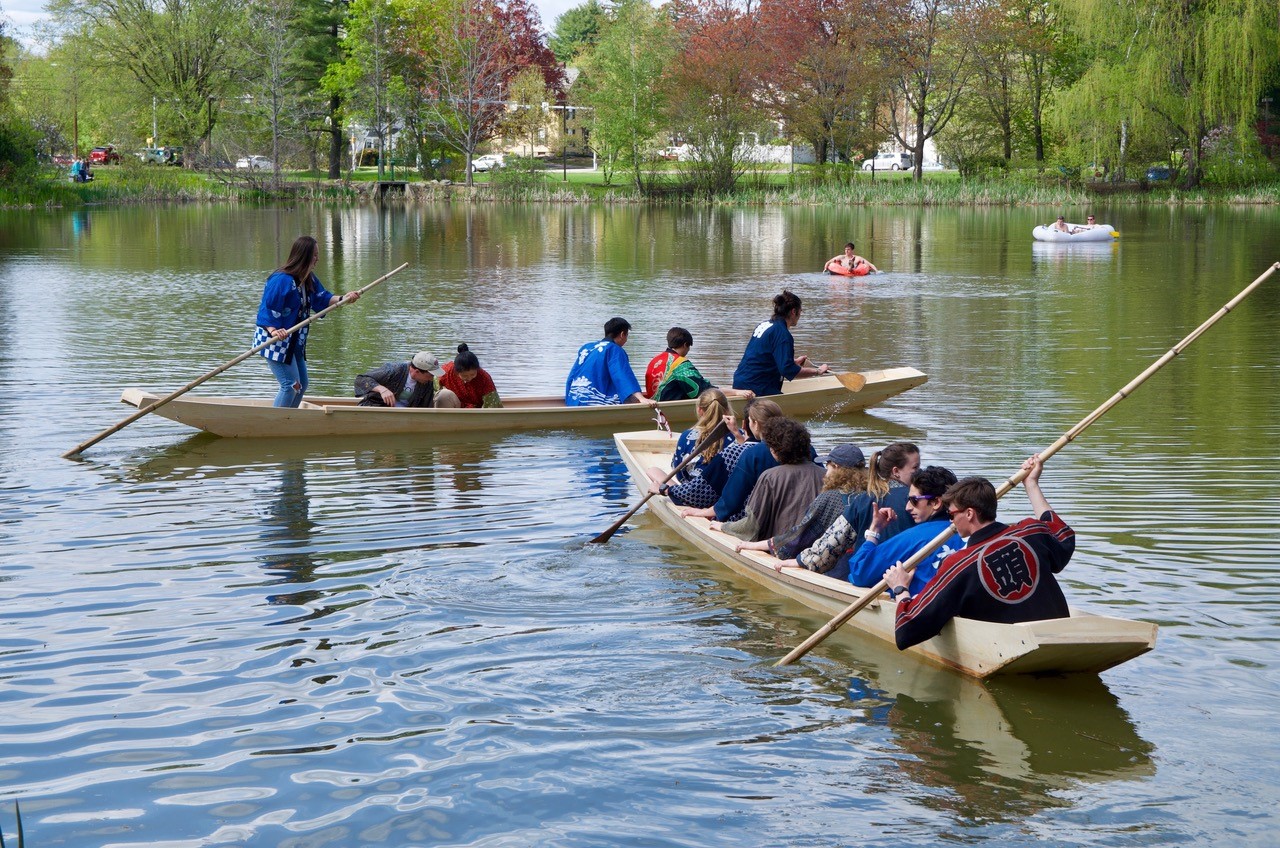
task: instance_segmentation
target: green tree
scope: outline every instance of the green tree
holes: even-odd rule
[[[834,0],[827,2],[784,0],[764,0],[760,3],[766,61],[758,89],[761,100],[783,121],[788,131],[810,142],[820,163],[826,163],[832,150],[850,157],[853,153],[873,146],[883,137],[874,120],[887,81],[889,64],[883,61],[880,40],[893,26],[892,9],[871,0]]]
[[[387,142],[394,128],[393,101],[403,97],[404,81],[403,74],[404,55],[401,49],[404,39],[404,20],[395,0],[354,0],[349,7],[343,40],[344,60],[330,66],[322,81],[325,90],[339,94],[347,101],[349,114],[361,120],[365,129],[376,138],[378,152],[378,180],[384,179]]]
[[[48,7],[57,21],[84,34],[89,59],[106,72],[120,70],[132,77],[172,123],[174,134],[187,148],[208,140],[217,119],[218,102],[232,93],[247,27],[245,0],[51,0]]]
[[[691,158],[681,163],[685,179],[695,193],[706,197],[731,192],[751,164],[743,139],[763,128],[764,114],[757,99],[764,55],[758,7],[751,2],[740,3],[735,0],[673,0],[671,4],[682,46],[667,79],[672,124],[689,143]]]
[[[528,156],[535,157],[539,133],[545,134],[549,109],[547,101],[549,94],[541,72],[534,67],[526,67],[516,74],[509,87],[509,109],[503,121],[502,130],[522,143],[528,143]]]
[[[549,39],[549,46],[558,61],[566,65],[571,63],[582,50],[595,44],[600,33],[607,24],[608,18],[604,9],[597,0],[589,0],[585,4],[570,9],[557,17],[552,34]]]
[[[1274,0],[1081,0],[1064,6],[1064,20],[1086,51],[1090,66],[1079,81],[1062,94],[1055,112],[1056,123],[1081,143],[1081,128],[1102,124],[1112,128],[1105,145],[1123,164],[1132,138],[1167,138],[1169,147],[1183,150],[1185,188],[1201,184],[1206,140],[1212,130],[1223,127],[1234,131],[1243,139],[1257,115],[1259,97],[1277,60],[1277,15]]]
[[[328,90],[320,83],[329,66],[343,61],[341,30],[349,0],[296,0],[299,9],[295,24],[298,40],[292,62],[296,81],[296,93],[308,131],[325,141],[328,177],[335,180],[341,177],[344,143],[342,97],[341,92]]]
[[[889,59],[899,70],[888,89],[888,129],[899,144],[914,154],[914,179],[922,180],[925,142],[941,133],[953,116],[972,74],[975,29],[974,8],[970,0],[909,0],[903,14],[903,24]]]
[[[606,164],[606,184],[619,157],[629,163],[637,190],[643,190],[643,167],[647,151],[665,123],[669,103],[664,77],[675,54],[675,34],[668,19],[646,2],[628,2],[619,7],[616,18],[606,24],[596,44],[580,55],[581,75],[575,88],[590,111],[588,122],[593,146]]]

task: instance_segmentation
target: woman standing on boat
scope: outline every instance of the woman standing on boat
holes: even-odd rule
[[[783,381],[820,375],[828,372],[828,365],[810,366],[806,356],[795,357],[793,337],[790,330],[798,324],[801,312],[801,299],[787,289],[773,299],[774,312],[772,317],[755,328],[733,377],[733,388],[752,391],[757,396],[781,394]]]
[[[255,347],[271,339],[276,340],[260,352],[280,385],[280,389],[273,403],[275,407],[299,407],[308,385],[308,377],[305,356],[309,325],[290,335],[286,329],[308,318],[313,310],[319,311],[336,304],[344,297],[327,292],[313,272],[318,260],[317,240],[310,236],[299,236],[293,244],[286,263],[268,277],[256,319],[256,328],[253,343]],[[348,302],[353,302],[361,296],[358,291],[345,295]]]

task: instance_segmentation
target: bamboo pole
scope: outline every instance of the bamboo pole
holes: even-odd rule
[[[1208,319],[1100,406],[1065,433],[1039,455],[1042,460],[1046,461],[1134,391],[1172,359],[1178,355],[1247,297],[1280,267],[1278,262],[1272,264],[1267,270]],[[788,665],[804,656],[885,591],[887,584],[883,579],[775,664],[779,666]],[[910,573],[922,561],[947,540],[955,531],[953,523],[902,565]],[[1002,497],[1020,483],[1026,476],[1027,471],[1019,470],[997,489],[997,498]]]
[[[123,420],[63,454],[62,458],[74,458],[90,447],[212,378],[234,366],[280,340],[273,337],[199,377],[179,389],[140,409]],[[286,333],[290,335],[349,302],[345,293],[338,302],[316,313],[305,320],[287,329]],[[407,262],[358,290],[357,294],[362,295],[408,266]]]

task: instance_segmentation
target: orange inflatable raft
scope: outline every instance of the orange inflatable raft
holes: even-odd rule
[[[852,269],[846,267],[836,259],[831,259],[826,266],[826,271],[831,274],[849,277],[860,276],[867,276],[870,272],[870,266],[864,262],[857,265]]]

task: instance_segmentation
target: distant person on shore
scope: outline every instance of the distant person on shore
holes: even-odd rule
[[[502,408],[502,403],[493,380],[489,373],[482,368],[476,356],[465,342],[458,346],[454,361],[443,364],[443,374],[438,378],[441,388],[451,391],[459,398],[461,408]]]
[[[359,406],[422,408],[457,408],[461,405],[458,396],[449,389],[437,389],[434,378],[441,376],[445,373],[436,357],[424,351],[415,354],[409,362],[392,362],[357,377],[354,382],[356,397],[360,398]]]
[[[627,342],[631,325],[622,317],[613,317],[604,325],[604,339],[585,344],[580,348],[566,381],[565,406],[595,406],[620,404],[635,401],[656,408],[658,402],[645,396],[631,368],[629,358],[623,348]]]
[[[320,311],[341,301],[354,302],[361,296],[358,290],[337,296],[324,289],[314,270],[318,260],[317,240],[310,236],[299,236],[293,244],[286,263],[268,276],[257,315],[253,346],[275,339],[260,352],[281,387],[273,403],[275,407],[299,407],[308,384],[306,357],[306,344],[310,327],[304,327],[290,335],[287,329],[307,319],[313,310]]]
[[[652,359],[646,371],[646,396],[661,401],[696,399],[704,392],[715,387],[700,372],[687,357],[693,343],[693,337],[689,331],[680,327],[672,327],[667,334],[667,350]],[[755,394],[749,390],[720,389],[728,397],[752,398]]]
[[[1039,456],[1031,456],[1021,467],[1028,473],[1022,483],[1036,517],[1025,519],[1012,526],[996,522],[997,502],[995,487],[985,478],[969,477],[949,488],[941,500],[958,533],[967,540],[964,548],[948,556],[939,566],[936,576],[916,595],[907,589],[910,579],[901,565],[893,565],[883,575],[897,602],[895,639],[900,650],[935,637],[954,616],[1000,623],[1016,623],[1068,617],[1071,613],[1055,575],[1068,564],[1075,546],[1074,532],[1050,507],[1038,484],[1044,466]]]
[[[809,365],[807,356],[795,356],[794,340],[790,330],[799,323],[802,305],[800,298],[787,289],[773,299],[773,316],[755,328],[733,377],[733,387],[740,390],[750,390],[757,396],[780,395],[783,381],[815,376],[827,373],[830,367],[825,364],[815,366]]]
[[[866,267],[871,273],[878,272],[879,269],[863,257],[855,253],[855,244],[850,242],[845,245],[842,253],[834,257],[825,264],[824,269],[835,262],[852,272],[858,271],[861,267]]]

